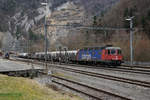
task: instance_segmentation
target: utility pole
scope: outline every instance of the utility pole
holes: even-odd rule
[[[45,15],[44,28],[45,40],[45,64],[47,70],[47,28],[46,15]]]
[[[46,70],[48,70],[47,63],[47,48],[48,50],[47,43],[47,22],[46,18],[47,8],[47,4],[48,6],[47,0],[46,1],[45,3],[41,3],[41,5],[45,6],[46,10],[44,20],[44,27],[45,41],[45,64]]]
[[[28,55],[27,58],[28,59],[27,64],[29,65],[30,64],[29,61],[29,45],[30,37],[29,39],[30,35],[30,32],[28,30],[27,39],[27,49],[26,47]]]
[[[133,65],[133,59],[134,61],[133,56],[133,20],[134,16],[132,17],[131,17],[125,20],[130,21],[130,64]]]

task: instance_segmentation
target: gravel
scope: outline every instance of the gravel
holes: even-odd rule
[[[147,75],[135,73],[126,72],[114,71],[106,69],[96,69],[92,68],[94,69],[90,68],[80,67],[72,66],[74,67],[70,66],[61,65],[62,67],[71,68],[78,69],[82,70],[87,71],[98,73],[108,75],[119,77],[121,77],[125,78],[138,80],[143,81],[150,82],[150,75]]]
[[[150,96],[150,88],[147,88],[139,86],[126,83],[119,82],[115,81],[107,80],[108,79],[97,78],[89,76],[76,73],[64,71],[60,69],[53,69],[54,71],[52,72],[58,72],[64,74],[64,76],[70,76],[68,77],[72,76],[72,80],[73,79],[80,82],[87,84],[91,86],[93,86],[97,88],[105,90],[111,92],[118,94],[122,96],[128,97],[134,100],[149,100]]]

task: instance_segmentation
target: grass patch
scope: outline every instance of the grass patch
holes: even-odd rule
[[[51,89],[49,89],[44,86],[43,86],[37,82],[33,80],[24,78],[10,77],[11,76],[0,75],[0,100],[81,100],[81,99],[75,96],[72,97],[72,96],[64,94],[62,94],[57,91],[55,91]]]

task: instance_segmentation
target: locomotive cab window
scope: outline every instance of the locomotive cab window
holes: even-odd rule
[[[112,54],[111,53],[110,50],[106,50],[108,51],[108,55]]]
[[[115,55],[116,54],[116,50],[112,49],[111,52],[112,55]]]
[[[121,50],[118,50],[118,54],[121,54]]]

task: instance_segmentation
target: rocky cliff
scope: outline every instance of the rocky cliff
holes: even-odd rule
[[[2,40],[1,38],[3,48],[6,49],[10,50],[11,49],[19,51],[26,51],[26,47],[27,43],[25,43],[28,37],[32,41],[31,45],[38,43],[42,45],[44,38],[41,34],[45,33],[44,32],[43,30],[44,16],[47,15],[47,23],[50,24],[59,24],[63,25],[76,24],[78,25],[91,20],[92,16],[97,15],[95,16],[100,15],[109,9],[115,2],[120,1],[118,0],[48,0],[48,5],[47,12],[45,12],[45,7],[41,5],[41,2],[45,2],[45,0],[1,0],[0,3],[0,23],[1,21],[0,27],[0,31],[4,38]],[[48,27],[48,31],[49,41],[51,45],[57,44],[56,47],[62,44],[57,42],[58,38],[63,37],[70,33],[71,33],[75,32],[70,30],[63,28],[65,27]],[[10,40],[8,37],[8,33],[11,38]],[[9,44],[9,46],[8,46],[4,44]],[[87,20],[85,20],[89,18],[91,19]],[[5,42],[7,41],[8,43]]]

